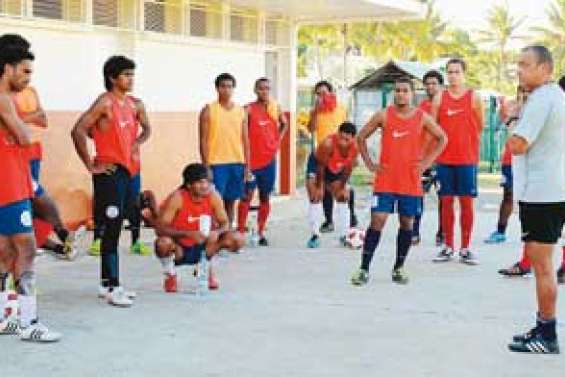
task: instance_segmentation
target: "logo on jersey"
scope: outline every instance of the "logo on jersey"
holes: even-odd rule
[[[400,138],[405,136],[409,134],[409,132],[403,132],[393,131],[392,135],[394,139],[395,138]]]
[[[454,110],[448,108],[447,111],[447,116],[449,116],[450,117],[462,112],[464,111],[462,109],[458,109]]]
[[[28,210],[26,210],[22,212],[20,218],[21,225],[25,227],[31,227],[32,225],[32,216],[30,211]]]
[[[187,222],[190,223],[199,222],[200,220],[200,218],[199,217],[195,217],[190,215],[187,218]]]
[[[259,126],[264,127],[268,125],[270,123],[267,121],[260,121],[258,122]]]

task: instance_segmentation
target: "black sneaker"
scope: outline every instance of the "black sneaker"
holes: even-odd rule
[[[540,334],[536,333],[524,341],[510,343],[508,346],[509,350],[513,352],[528,353],[553,354],[560,354],[559,345],[557,339],[553,340],[548,340],[543,338]]]
[[[501,269],[498,270],[498,273],[504,276],[511,277],[526,277],[530,275],[531,274],[531,270],[522,268],[520,264],[516,263],[510,267]]]
[[[269,245],[269,243],[267,239],[263,236],[259,238],[258,244],[259,246],[268,247]]]
[[[526,333],[514,335],[513,338],[513,342],[517,343],[521,342],[523,343],[529,340],[538,335],[539,331],[539,325],[537,325],[537,326],[526,332]]]
[[[444,241],[443,233],[439,232],[437,233],[436,234],[436,246],[438,247],[442,245],[443,245]]]
[[[320,230],[320,232],[323,233],[330,233],[334,231],[334,224],[331,222],[325,222],[321,225]]]
[[[557,278],[558,284],[565,284],[565,264],[564,264],[563,263],[557,271]],[[564,262],[565,263],[565,260]]]

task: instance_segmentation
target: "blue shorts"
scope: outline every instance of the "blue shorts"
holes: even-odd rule
[[[400,216],[415,217],[421,214],[422,210],[422,197],[389,193],[379,193],[375,192],[372,199],[371,212],[392,213],[398,212]]]
[[[436,168],[439,184],[439,196],[468,196],[475,197],[478,195],[477,184],[477,176],[478,170],[477,165],[448,165],[438,164]]]
[[[316,177],[317,167],[317,161],[313,152],[308,157],[306,173],[306,179],[312,179]],[[347,180],[342,172],[336,174],[326,168],[324,171],[324,182],[330,184],[338,180],[343,180],[345,183]]]
[[[41,160],[37,159],[30,161],[30,170],[32,178],[32,182],[34,194],[35,197],[39,197],[43,195],[45,192],[44,188],[41,186],[40,181],[41,164]]]
[[[500,186],[504,188],[505,191],[512,191],[513,189],[513,174],[511,165],[503,165],[501,168],[502,175],[501,179]]]
[[[9,237],[18,234],[33,233],[32,212],[31,201],[27,199],[0,207],[0,235]]]
[[[189,247],[183,247],[183,255],[181,259],[175,261],[175,266],[188,265],[194,265],[199,263],[204,246],[203,244],[198,244],[200,245],[196,245]]]
[[[250,182],[246,182],[245,186],[247,191],[251,191],[258,187],[260,195],[270,195],[273,191],[276,178],[276,160],[273,160],[270,164],[265,167],[260,169],[252,170],[252,174],[254,175],[254,180]]]
[[[245,184],[244,175],[245,169],[243,164],[239,163],[231,163],[229,164],[223,164],[211,165],[211,168],[213,176],[213,182],[216,190],[224,200],[237,200],[243,197]]]

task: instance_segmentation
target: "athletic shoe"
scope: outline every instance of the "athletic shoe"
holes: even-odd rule
[[[98,297],[102,299],[107,299],[109,294],[109,290],[107,287],[99,286],[98,291]],[[128,298],[132,300],[136,299],[137,296],[135,292],[126,290],[125,293]]]
[[[307,243],[307,247],[311,249],[318,248],[321,246],[321,241],[319,236],[315,235],[313,235],[309,240]]]
[[[451,248],[447,247],[444,247],[437,255],[433,260],[433,262],[446,262],[450,261],[453,257],[454,256],[454,252]]]
[[[563,263],[557,271],[557,278],[558,284],[565,284],[565,264],[564,265]]]
[[[0,322],[0,335],[16,335],[20,334],[21,328],[20,330],[19,322],[16,317],[12,317],[4,320]]]
[[[402,267],[397,269],[393,270],[392,275],[392,281],[399,284],[404,284],[402,285],[408,284],[409,280],[408,276]]]
[[[350,228],[357,228],[357,227],[359,223],[358,219],[356,215],[353,215],[350,219]]]
[[[540,333],[536,333],[524,341],[510,343],[508,346],[509,350],[513,352],[528,353],[555,354],[560,354],[559,345],[557,339],[553,340],[548,340],[543,338]]]
[[[263,236],[259,238],[258,245],[264,247],[268,247],[269,245],[269,241]]]
[[[70,232],[63,246],[64,258],[69,261],[75,260],[79,255],[80,245],[86,235],[87,230],[85,226],[80,226],[76,231]]]
[[[520,263],[516,263],[510,267],[498,270],[498,273],[504,276],[511,277],[525,277],[530,275],[531,273],[531,269],[525,269],[521,267]]]
[[[216,290],[219,288],[219,284],[215,277],[215,274],[210,269],[208,276],[208,288],[211,290]]]
[[[126,293],[122,287],[114,287],[112,291],[108,293],[107,298],[108,303],[111,305],[119,307],[130,307],[133,303],[133,302],[126,294]]]
[[[478,265],[479,263],[478,259],[474,253],[467,249],[461,249],[459,253],[460,259],[458,260],[462,263],[469,265]]]
[[[130,252],[131,254],[135,254],[143,256],[147,256],[152,254],[152,251],[150,247],[149,247],[145,244],[139,241],[138,241],[133,244],[132,244],[130,248]]]
[[[518,342],[525,342],[536,336],[539,330],[538,326],[537,326],[522,334],[513,335],[513,342],[517,343]]]
[[[436,233],[436,246],[438,247],[442,246],[444,242],[444,238],[442,233],[441,232],[437,232],[439,233]]]
[[[484,243],[489,244],[495,244],[504,243],[506,240],[506,235],[497,231],[494,231],[486,240],[485,238]]]
[[[39,323],[36,323],[22,330],[20,334],[20,339],[24,341],[43,343],[50,343],[59,341],[62,337],[61,333],[54,332],[49,330],[46,326]]]
[[[412,246],[415,246],[419,245],[421,241],[421,237],[418,235],[414,235],[412,238],[411,242]]]
[[[100,256],[101,250],[101,239],[95,239],[91,245],[89,249],[89,255],[94,256]]]
[[[352,276],[351,279],[351,283],[356,286],[361,286],[367,284],[369,280],[369,275],[368,271],[362,269],[358,269],[360,270],[355,271]]]
[[[320,230],[320,232],[323,233],[330,233],[334,231],[335,230],[334,225],[332,222],[325,222],[321,225]]]
[[[176,293],[178,290],[177,278],[176,274],[170,274],[166,273],[163,285],[164,287],[164,291],[168,293]]]

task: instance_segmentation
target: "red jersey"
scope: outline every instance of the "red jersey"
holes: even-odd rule
[[[459,98],[454,98],[447,89],[442,94],[438,115],[438,123],[446,133],[448,138],[448,143],[445,149],[436,161],[443,164],[456,165],[470,165],[479,163],[480,129],[479,121],[473,108],[474,96],[474,92],[469,90]]]
[[[394,106],[389,106],[386,110],[386,117],[381,139],[381,145],[380,164],[384,170],[376,173],[374,184],[374,192],[389,193],[414,196],[422,196],[423,192],[420,178],[419,165],[423,156],[423,110],[415,109],[412,116],[408,118],[402,117]]]
[[[278,126],[278,119],[274,118],[263,104],[253,102],[248,105],[248,120],[249,122],[248,129],[250,148],[250,166],[252,170],[264,168],[272,162],[279,148],[280,138]]]
[[[427,114],[429,115],[431,114],[432,106],[432,101],[428,99],[426,99],[422,101],[418,107]]]
[[[508,140],[505,145],[503,153],[501,159],[501,165],[504,166],[511,166],[512,164],[512,154],[509,147]]]
[[[337,141],[338,136],[339,135],[335,134],[331,136],[333,150],[327,165],[328,170],[335,174],[338,174],[348,167],[352,167],[358,155],[358,151],[355,142],[352,143],[348,150],[346,155],[344,156],[339,149]]]
[[[138,146],[137,148],[133,148],[132,153],[132,176],[139,174],[141,169],[141,160],[140,150]],[[139,133],[140,125],[139,121],[137,117],[137,109],[136,111],[136,121],[134,125],[135,126],[131,128],[133,141],[137,140]],[[135,101],[135,98],[130,96],[133,101]]]
[[[112,104],[112,117],[104,127],[104,130],[97,127],[94,128],[92,134],[96,150],[96,161],[103,163],[107,163],[120,165],[128,170],[132,176],[136,174],[134,163],[132,161],[132,151],[135,140],[134,135],[137,135],[137,122],[135,104],[131,98],[126,97],[123,105],[110,93]]]
[[[32,183],[27,153],[25,148],[17,144],[13,137],[7,130],[0,128],[0,206],[5,206],[23,200],[32,198],[33,194]]]
[[[204,197],[199,201],[195,201],[187,190],[183,189],[180,189],[183,204],[181,208],[175,216],[171,224],[174,229],[185,231],[198,231],[200,224],[200,216],[204,215],[213,216],[211,193]],[[178,242],[185,247],[190,247],[195,245],[197,243],[191,238],[183,238]]]
[[[33,112],[37,110],[37,103],[35,99],[36,95],[34,89],[31,89],[14,94],[13,98],[13,102],[15,106],[18,116],[23,119],[26,114]],[[43,152],[42,145],[40,141],[33,141],[29,146],[25,148],[25,154],[29,161],[36,160],[42,160]],[[30,127],[37,127],[44,128],[34,124],[29,124]]]

